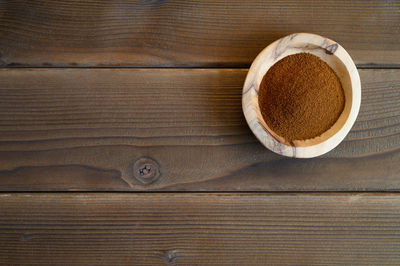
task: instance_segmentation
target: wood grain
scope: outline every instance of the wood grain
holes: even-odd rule
[[[356,124],[345,140],[334,150],[321,157],[305,160],[285,158],[269,151],[258,142],[247,126],[242,113],[241,93],[247,69],[38,69],[2,69],[0,73],[0,191],[95,190],[109,191],[152,190],[280,191],[400,191],[400,70],[360,70],[362,85],[362,105]],[[147,165],[150,169],[148,174],[141,176],[138,171],[144,170]]]
[[[51,194],[42,193],[38,194],[0,194],[0,261],[5,264],[74,265],[257,265],[278,265],[400,265],[400,196],[396,194],[259,194],[170,194],[154,193],[131,194],[109,193],[84,194],[66,193]]]
[[[399,66],[400,58],[400,2],[391,0],[325,1],[270,0],[234,1],[213,0],[201,1],[163,1],[159,0],[123,1],[92,0],[88,1],[55,1],[43,0],[39,1],[17,0],[15,1],[0,1],[0,65],[5,66],[196,66],[248,67],[256,55],[271,42],[286,35],[296,32],[311,32],[330,38],[340,43],[348,51],[357,64],[384,64]]]

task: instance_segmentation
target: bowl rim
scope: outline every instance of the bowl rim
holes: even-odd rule
[[[279,154],[290,157],[305,158],[310,158],[319,156],[335,148],[346,136],[355,122],[361,105],[361,84],[358,71],[353,61],[348,53],[341,45],[334,41],[316,34],[308,33],[293,33],[275,41],[262,50],[253,61],[245,80],[242,93],[242,108],[246,121],[253,133],[263,145],[272,151]],[[344,123],[338,130],[338,131],[326,139],[314,145],[300,145],[296,146],[293,142],[291,145],[284,144],[284,139],[277,135],[260,121],[259,117],[256,112],[256,108],[258,108],[258,86],[256,80],[261,67],[267,62],[270,64],[266,69],[265,74],[271,66],[284,57],[279,58],[287,48],[296,43],[308,44],[307,46],[323,49],[326,54],[335,56],[344,66],[349,75],[351,86],[351,105],[349,113]]]

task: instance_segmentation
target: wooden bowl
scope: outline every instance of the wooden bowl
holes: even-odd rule
[[[343,140],[350,130],[354,123],[358,114],[361,102],[361,85],[359,75],[356,66],[349,55],[344,48],[337,43],[331,40],[318,35],[306,33],[299,33],[289,35],[278,40],[268,46],[258,55],[251,65],[244,84],[242,98],[242,106],[245,117],[250,128],[254,134],[264,146],[274,152],[288,157],[309,158],[321,155],[331,150],[335,147]],[[334,125],[328,130],[319,136],[311,139],[303,140],[296,140],[290,143],[270,129],[263,119],[258,103],[258,94],[260,83],[270,67],[286,56],[304,52],[309,53],[317,56],[328,64],[335,72],[341,81],[345,96],[345,106],[342,113]]]

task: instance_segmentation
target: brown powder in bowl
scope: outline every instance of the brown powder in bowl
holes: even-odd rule
[[[294,140],[303,140],[317,137],[332,127],[337,120],[344,109],[345,99],[344,92],[340,81],[336,74],[326,63],[316,56],[308,53],[300,53],[285,57],[273,65],[266,73],[260,85],[258,97],[259,104],[264,120],[271,129],[277,134],[290,142]]]

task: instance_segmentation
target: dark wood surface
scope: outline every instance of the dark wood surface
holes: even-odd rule
[[[247,69],[147,69],[3,69],[0,73],[0,190],[44,191],[61,190],[111,190],[126,191],[130,190],[251,191],[400,191],[400,70],[360,70],[363,89],[361,110],[355,125],[345,141],[330,153],[318,158],[307,160],[291,159],[279,156],[264,148],[251,133],[244,120],[241,108],[241,90]],[[134,167],[135,162],[146,164],[147,157],[151,158],[158,175],[149,183],[139,179]]]
[[[311,32],[331,38],[343,45],[350,53],[357,64],[368,65],[381,64],[399,66],[400,58],[400,2],[395,0],[323,1],[306,0],[302,1],[293,0],[287,1],[276,0],[228,1],[217,0],[197,1],[164,1],[158,0],[124,1],[91,0],[83,1],[32,1],[26,0],[4,1],[0,2],[0,64],[4,66],[188,66],[204,66],[247,67],[258,53],[269,43],[279,38],[294,32]]]
[[[237,194],[163,194],[153,193],[132,194],[128,193],[90,194],[61,193],[57,194],[0,194],[0,262],[7,264],[122,265],[272,265],[400,265],[400,197],[396,194]]]
[[[400,265],[400,167],[400,0],[326,1],[221,1],[108,1],[104,0],[56,1],[0,0],[0,265],[320,265]],[[247,127],[241,109],[241,90],[248,67],[256,55],[271,42],[292,32],[311,32],[336,40],[347,49],[359,68],[362,84],[361,110],[355,125],[345,140],[333,151],[314,159],[291,159],[279,156],[262,147]]]

